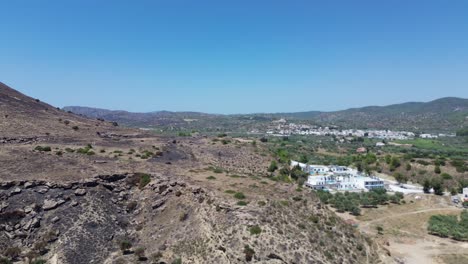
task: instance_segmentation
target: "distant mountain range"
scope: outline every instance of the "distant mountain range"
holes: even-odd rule
[[[201,128],[212,129],[242,128],[247,130],[266,122],[270,122],[279,118],[284,118],[296,121],[302,121],[314,124],[328,126],[333,125],[343,128],[365,128],[422,131],[453,131],[468,126],[468,99],[447,97],[428,102],[410,102],[385,106],[371,106],[330,112],[312,111],[305,112],[260,114],[228,115],[210,114],[195,112],[177,112],[161,111],[145,113],[135,113],[124,111],[115,111],[95,108],[75,106],[63,107],[64,110],[94,118],[102,118],[106,120],[118,122],[127,126],[148,127],[164,127],[168,126],[191,129]]]

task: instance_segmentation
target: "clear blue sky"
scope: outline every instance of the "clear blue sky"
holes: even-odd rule
[[[468,97],[468,0],[456,0],[328,1],[261,0],[209,1],[200,0],[104,1],[89,0],[71,1],[0,0],[1,19],[0,26],[0,80],[24,93],[57,106],[77,105],[136,111],[170,110],[221,113],[276,112],[313,110],[334,110],[367,105],[381,105],[410,101],[426,101],[447,96]]]

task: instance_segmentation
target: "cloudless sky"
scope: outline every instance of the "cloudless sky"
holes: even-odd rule
[[[339,1],[251,0],[219,1],[191,0],[111,1],[97,0],[22,1],[0,0],[0,81],[33,97],[57,106],[76,105],[144,112],[157,110],[194,111],[217,113],[282,112],[314,110],[339,110],[351,107],[389,104],[410,101],[427,101],[446,96],[468,97],[468,0],[397,0],[385,1],[367,0]]]

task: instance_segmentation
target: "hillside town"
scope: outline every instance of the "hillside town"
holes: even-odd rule
[[[412,139],[416,137],[432,139],[433,138],[456,136],[451,134],[435,134],[425,133],[417,135],[414,132],[406,131],[378,130],[374,129],[339,129],[333,126],[325,126],[325,127],[306,124],[289,123],[286,119],[280,119],[272,122],[272,124],[266,132],[267,135],[276,136],[305,135],[328,136],[351,137],[363,137],[390,140],[405,140]]]

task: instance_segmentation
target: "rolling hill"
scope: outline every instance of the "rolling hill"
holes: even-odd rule
[[[52,106],[37,99],[32,98],[23,94],[0,82],[0,121],[0,132],[1,130],[0,138],[15,138],[36,136],[43,137],[67,136],[80,137],[87,135],[96,135],[97,131],[118,130],[122,130],[109,122],[104,122],[87,118],[73,114]]]
[[[237,115],[220,115],[191,112],[171,112],[165,111],[146,113],[132,113],[124,111],[113,111],[102,109],[75,106],[71,107],[65,107],[64,110],[95,118],[103,118],[107,120],[114,121],[130,126],[148,127],[169,126],[191,128],[228,128],[248,130],[253,128],[260,123],[269,122],[279,118],[286,118],[296,120],[302,120],[321,125],[335,125],[342,128],[362,128],[385,129],[419,131],[442,131],[453,132],[460,128],[468,125],[468,99],[448,97],[428,102],[412,102],[383,106],[371,106],[331,112],[310,111],[306,112],[259,114]]]

